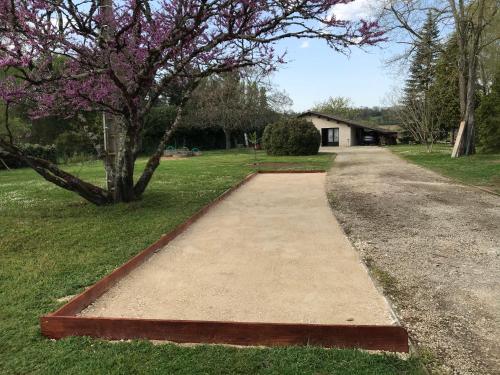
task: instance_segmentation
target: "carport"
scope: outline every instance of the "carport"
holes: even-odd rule
[[[353,124],[350,126],[354,127],[355,140],[354,138],[355,145],[383,145],[396,144],[397,132],[393,132],[366,126]]]

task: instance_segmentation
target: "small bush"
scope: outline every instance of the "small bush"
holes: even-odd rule
[[[26,154],[31,156],[50,161],[56,164],[57,160],[57,154],[56,147],[53,145],[26,144],[25,144],[22,147],[22,148]]]
[[[71,158],[76,157],[76,159],[85,158],[83,159],[88,160],[95,159],[95,151],[89,139],[83,134],[79,132],[71,131],[67,131],[62,133],[57,137],[55,141],[55,145],[57,152],[58,157],[62,159],[64,162],[68,162]]]
[[[313,155],[318,153],[321,139],[320,133],[315,127],[312,122],[302,119],[295,118],[293,119],[285,119],[267,126],[264,131],[262,140],[264,147],[269,155]]]

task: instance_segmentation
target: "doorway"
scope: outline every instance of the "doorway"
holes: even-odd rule
[[[321,128],[322,138],[322,146],[339,146],[339,128],[323,128],[322,130]]]

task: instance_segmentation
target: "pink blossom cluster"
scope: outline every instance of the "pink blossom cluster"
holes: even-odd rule
[[[184,82],[185,86],[212,74],[254,65],[268,73],[284,62],[284,56],[276,53],[274,46],[278,40],[286,38],[321,38],[338,51],[354,45],[374,44],[381,40],[382,34],[376,23],[363,22],[356,24],[327,17],[327,12],[336,4],[349,2],[345,0],[150,0],[0,0],[0,69],[7,70],[9,78],[0,83],[0,99],[12,101],[30,100],[33,104],[33,116],[44,116],[56,113],[70,115],[78,111],[102,110],[122,115],[128,118],[141,118],[172,82]]]

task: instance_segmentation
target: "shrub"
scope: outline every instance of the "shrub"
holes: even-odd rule
[[[318,153],[321,139],[320,133],[311,122],[304,119],[293,118],[291,119],[284,119],[269,125],[265,129],[262,139],[264,147],[269,155],[313,155]]]
[[[25,144],[22,147],[25,153],[31,156],[50,161],[56,164],[57,160],[57,156],[56,147],[53,145],[26,144]]]
[[[62,133],[57,137],[55,141],[55,145],[57,152],[58,157],[59,157],[66,161],[70,158],[76,155],[82,156],[87,155],[86,159],[95,158],[95,151],[89,139],[83,134],[79,132],[71,131],[67,131]]]

